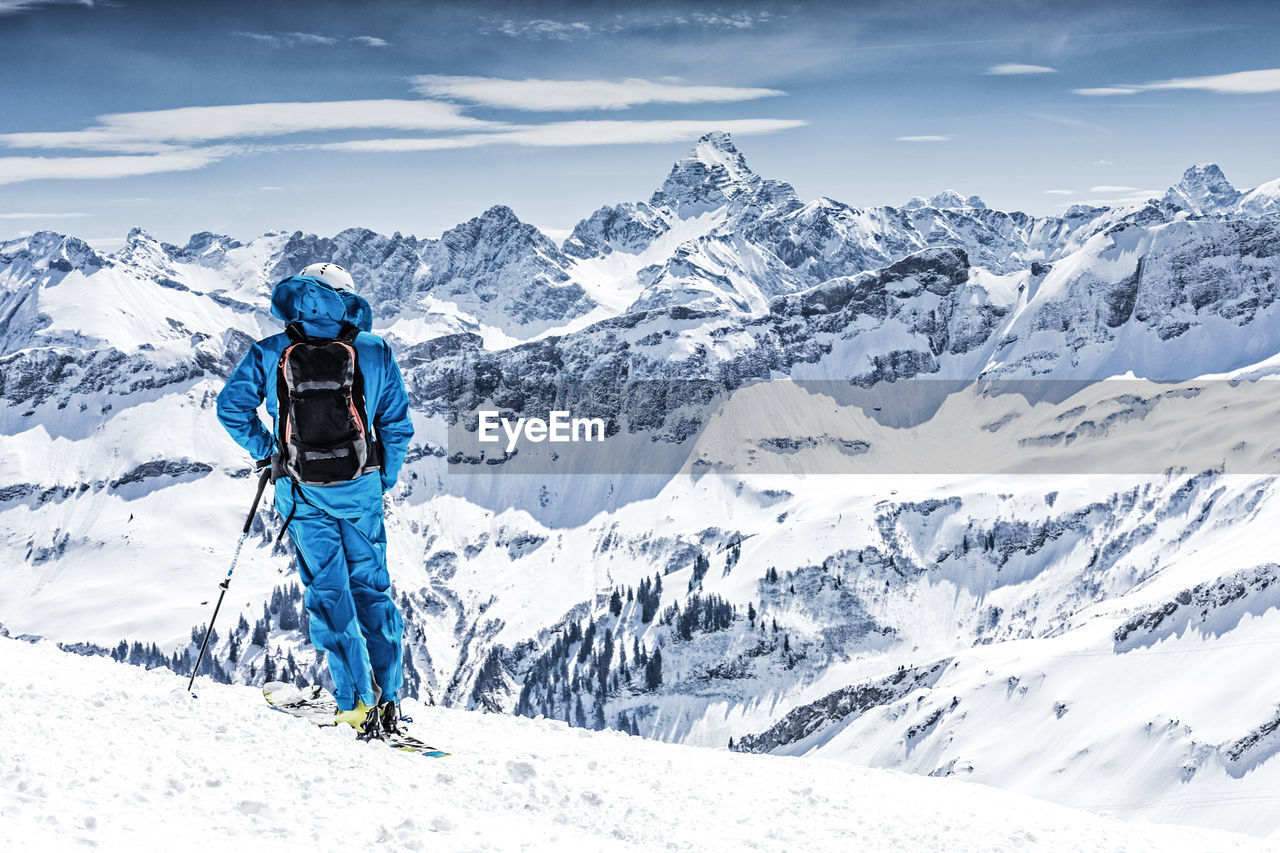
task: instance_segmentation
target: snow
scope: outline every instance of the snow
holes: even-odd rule
[[[5,709],[5,749],[0,755],[0,847],[32,849],[170,850],[176,842],[197,849],[359,850],[375,844],[402,850],[500,851],[803,850],[992,851],[996,850],[1239,851],[1279,849],[1264,840],[1221,832],[1114,820],[970,783],[852,767],[832,761],[741,754],[656,743],[618,733],[575,731],[561,723],[418,706],[407,708],[416,718],[414,729],[453,756],[433,760],[359,742],[345,730],[325,729],[268,709],[257,689],[199,683],[192,699],[179,676],[63,653],[49,644],[0,639],[0,701]]]
[[[1279,831],[1280,737],[1272,734],[1280,672],[1273,664],[1279,584],[1203,614],[1187,611],[1120,647],[1112,632],[1199,586],[1263,571],[1275,559],[1280,493],[1273,478],[1174,470],[1155,477],[1080,475],[1074,460],[1113,473],[1153,447],[1177,446],[1271,471],[1277,401],[1253,405],[1221,384],[1192,400],[1132,407],[1135,418],[1053,449],[1068,475],[1011,476],[1031,454],[1004,449],[1119,412],[1118,389],[1099,382],[1079,391],[1081,415],[1060,426],[1054,411],[1018,396],[940,401],[915,431],[856,405],[855,393],[823,393],[749,374],[778,319],[799,335],[772,378],[844,380],[899,352],[937,360],[936,377],[1277,378],[1280,336],[1272,181],[1247,194],[1239,212],[1192,218],[1144,204],[1110,210],[1075,208],[1065,220],[969,207],[900,211],[785,199],[741,170],[721,139],[694,155],[732,193],[757,188],[727,204],[626,208],[637,220],[597,255],[560,258],[539,238],[503,248],[506,225],[456,260],[501,296],[558,267],[585,293],[584,314],[544,317],[561,285],[536,286],[516,311],[433,277],[449,260],[436,244],[354,230],[335,237],[364,281],[385,289],[376,322],[404,359],[416,406],[438,403],[442,334],[484,342],[466,355],[518,374],[540,352],[582,371],[619,366],[639,378],[679,378],[700,357],[709,376],[750,377],[696,437],[676,446],[645,430],[564,458],[554,477],[533,450],[491,475],[457,475],[437,454],[447,443],[440,409],[416,412],[415,456],[387,502],[391,571],[398,593],[410,598],[411,646],[426,694],[447,706],[512,708],[532,661],[572,623],[614,626],[619,643],[661,646],[668,679],[658,691],[632,683],[608,695],[605,726],[625,712],[647,738],[679,742],[685,749],[500,717],[430,709],[433,731],[492,749],[482,770],[405,795],[390,780],[376,792],[394,802],[440,803],[450,850],[503,842],[462,836],[490,809],[575,849],[704,838],[705,831],[677,793],[651,792],[652,810],[621,780],[583,769],[592,761],[661,785],[637,755],[681,770],[679,792],[727,815],[716,839],[822,849],[804,821],[804,786],[886,817],[863,847],[888,838],[891,816],[911,818],[895,831],[915,833],[919,815],[875,798],[879,786],[917,802],[950,784],[868,772],[859,765],[965,778],[983,803],[1008,803],[978,783],[1130,818],[1197,824],[1265,836]],[[271,279],[327,240],[279,231],[234,248],[206,238],[197,258],[136,232],[104,267],[75,239],[47,233],[0,245],[0,340],[12,404],[0,408],[0,551],[5,567],[0,622],[64,642],[142,641],[180,655],[208,613],[253,489],[246,460],[213,419],[212,400],[246,341],[279,330],[265,309]],[[85,715],[132,718],[156,705],[201,743],[226,750],[255,692],[209,687],[198,713],[168,693],[162,675],[56,660],[88,683],[133,684],[124,692],[88,697],[22,688],[21,700],[79,709],[53,728],[67,739]],[[786,746],[804,762],[689,750],[765,731],[795,707],[898,669],[953,660],[934,683]],[[607,612],[610,590],[664,573],[663,607],[688,601],[694,552],[714,560],[699,589],[739,608],[733,628],[676,642],[669,627]],[[265,507],[242,556],[219,625],[257,619],[274,586],[297,580],[287,548],[271,546],[280,521]],[[883,282],[887,303],[817,332],[795,308],[809,294],[855,282]],[[235,759],[277,755],[276,740],[369,777],[360,753],[274,719]],[[131,779],[153,767],[148,808],[163,804],[166,777],[210,797],[158,751],[143,768],[88,748],[70,779],[83,779],[97,763]],[[586,805],[587,779],[660,829],[610,840],[596,831],[602,807]],[[512,792],[505,761],[533,764],[536,801],[466,800],[455,781]],[[365,817],[297,777],[288,791],[328,826]],[[949,297],[921,287],[952,249],[965,248],[968,279]],[[741,614],[768,601],[769,617],[806,657],[787,662]],[[276,620],[269,634],[271,652],[315,666],[313,649]],[[851,467],[836,438],[870,439],[857,464],[894,475],[826,476]],[[478,692],[477,668],[492,651],[503,654],[507,681]],[[605,476],[613,454],[681,475]],[[142,465],[196,461],[208,466],[116,485]],[[66,795],[28,751],[22,771],[55,800]],[[736,801],[703,793],[724,779],[743,780],[744,830]],[[860,272],[911,256],[924,273],[889,277]],[[255,824],[233,801],[201,800],[206,812],[228,811],[247,835]],[[234,680],[252,681],[265,650],[246,644]],[[996,847],[1024,840],[998,822],[974,835]],[[801,593],[787,597],[761,580],[767,568],[792,576]],[[27,647],[3,643],[0,658],[47,668]],[[953,434],[989,426],[961,455],[950,452]],[[723,461],[766,475],[700,475]],[[988,554],[971,542],[1022,524]],[[710,667],[743,661],[748,676],[710,677]],[[86,806],[64,823],[110,820]],[[306,768],[339,785],[339,773],[317,760]],[[904,399],[902,417],[924,412],[929,399]],[[904,457],[935,476],[898,476]],[[403,847],[399,822],[384,822],[387,841]],[[119,735],[120,754],[152,748]],[[738,539],[742,556],[730,572],[725,551]],[[241,767],[235,788],[263,788]],[[1242,760],[1230,747],[1262,733]],[[570,797],[563,824],[547,803]],[[650,299],[654,312],[618,318]],[[754,777],[780,780],[766,797]],[[430,817],[405,830],[432,835]],[[208,833],[212,820],[179,811]],[[568,775],[548,777],[551,754]],[[227,662],[226,635],[210,651]],[[782,814],[764,828],[756,812]],[[850,594],[831,593],[837,574]]]

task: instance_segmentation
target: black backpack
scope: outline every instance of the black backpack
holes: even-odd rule
[[[354,342],[360,330],[345,322],[337,338],[308,338],[300,324],[291,322],[285,328],[291,342],[281,354],[277,369],[277,393],[278,399],[276,476],[283,476],[303,485],[323,486],[350,481],[380,468],[380,449],[367,422],[363,379]]]

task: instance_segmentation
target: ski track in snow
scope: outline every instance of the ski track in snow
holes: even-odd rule
[[[1140,823],[1125,823],[969,782],[925,778],[822,760],[748,755],[653,742],[617,733],[571,729],[561,723],[413,705],[417,731],[454,756],[439,760],[406,755],[269,710],[256,689],[200,683],[192,700],[179,676],[63,653],[51,644],[0,639],[0,700],[5,708],[0,757],[0,848],[16,850],[98,849],[135,851],[193,849],[353,850],[375,845],[404,850],[540,850],[991,851],[998,850],[1201,851],[1280,850],[1274,842],[1209,830]]]

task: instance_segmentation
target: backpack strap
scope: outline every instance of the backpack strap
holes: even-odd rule
[[[291,343],[299,343],[306,342],[308,338],[300,322],[292,322],[286,324],[285,329]]]
[[[336,340],[348,344],[352,344],[360,332],[359,328],[348,322],[344,321],[342,325]]]

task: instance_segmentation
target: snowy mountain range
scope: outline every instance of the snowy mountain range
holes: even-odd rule
[[[1077,206],[1050,218],[997,210],[952,190],[896,207],[861,208],[824,198],[804,202],[787,183],[757,176],[726,134],[705,135],[647,200],[605,206],[581,221],[560,246],[500,205],[432,240],[351,228],[330,238],[279,231],[245,242],[203,232],[179,248],[134,229],[120,250],[104,255],[75,237],[45,232],[0,243],[0,550],[6,569],[0,624],[145,666],[185,669],[252,489],[246,460],[213,419],[213,398],[250,341],[277,331],[265,298],[273,282],[319,259],[346,265],[375,309],[375,329],[395,347],[409,385],[418,437],[387,508],[393,578],[406,617],[409,683],[423,702],[555,719],[690,744],[826,758],[983,782],[1098,811],[1267,834],[1280,829],[1268,792],[1280,783],[1280,679],[1272,664],[1280,616],[1273,410],[1263,395],[1212,406],[1204,382],[1266,379],[1280,373],[1280,180],[1239,192],[1213,164],[1194,166],[1161,198],[1117,208]],[[868,447],[837,445],[858,401],[803,385],[819,381],[872,392],[935,380],[1073,382],[1056,443],[1090,448],[1107,463],[1075,474],[948,470],[913,476],[824,476],[829,460],[888,452],[902,424],[879,412]],[[651,383],[626,405],[625,456],[656,462],[642,474],[535,454],[503,462],[450,454],[458,413],[488,399],[545,411],[569,383]],[[320,678],[285,547],[272,545],[280,520],[262,511],[235,577],[206,674],[233,683]],[[1166,437],[1220,455],[1224,463],[1126,473],[1125,458]],[[981,422],[1008,448],[1054,437],[1029,400]],[[1101,381],[1117,377],[1200,382],[1194,419],[1170,413],[1166,400]],[[912,429],[941,436],[957,420],[948,398],[915,414]],[[973,452],[935,440],[946,456]]]

